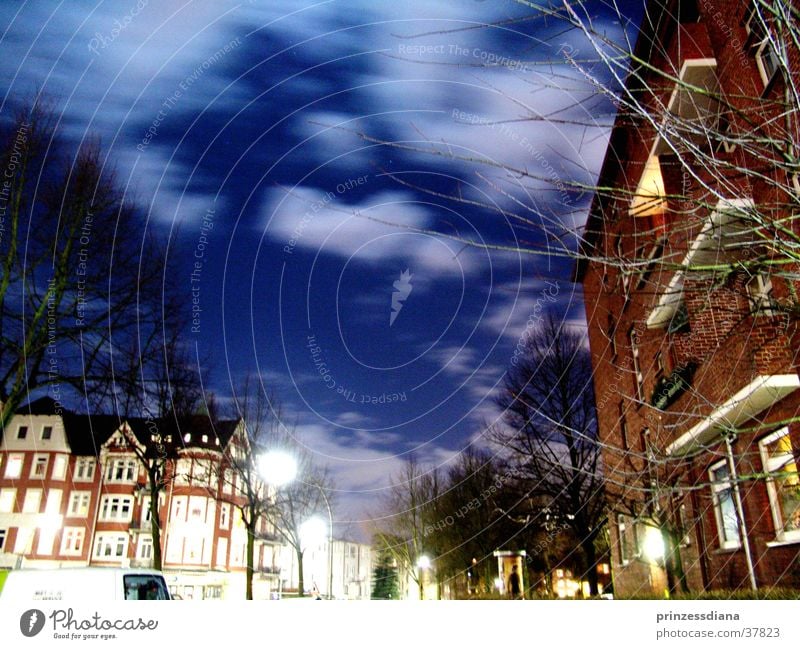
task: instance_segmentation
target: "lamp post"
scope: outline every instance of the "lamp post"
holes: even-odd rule
[[[419,590],[420,600],[424,600],[424,581],[425,571],[429,569],[431,565],[430,558],[426,555],[423,554],[418,557],[417,562],[417,566],[419,570]]]
[[[274,450],[261,455],[259,459],[259,469],[263,477],[274,487],[282,486],[295,479],[297,472],[297,462],[291,454],[281,450]],[[326,506],[328,517],[328,597],[333,600],[333,519],[330,501],[322,485],[316,482],[309,482],[320,491]]]

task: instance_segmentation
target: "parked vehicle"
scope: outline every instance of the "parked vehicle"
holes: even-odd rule
[[[135,600],[167,600],[171,598],[162,573],[154,570],[140,569],[94,568],[62,568],[60,569],[22,569],[9,571],[0,590],[0,599],[17,601],[28,600],[84,601]]]

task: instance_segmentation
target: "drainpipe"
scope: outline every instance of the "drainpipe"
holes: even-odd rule
[[[757,586],[748,533],[744,515],[742,502],[732,447],[733,434],[726,434],[725,440],[730,479],[733,486],[734,496],[740,532],[742,538],[743,546],[750,584],[752,590],[757,591]]]

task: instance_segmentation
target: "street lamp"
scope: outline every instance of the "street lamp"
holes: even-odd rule
[[[419,570],[419,590],[420,600],[424,600],[424,579],[425,571],[430,568],[431,564],[431,560],[428,556],[423,554],[417,558],[417,567]]]
[[[259,458],[259,470],[266,481],[274,487],[280,487],[294,480],[297,474],[297,461],[290,453],[279,450],[274,450],[263,454]],[[329,519],[328,534],[328,597],[333,600],[333,520],[331,504],[327,495],[321,484],[314,482],[310,482],[311,485],[319,489],[325,503]]]

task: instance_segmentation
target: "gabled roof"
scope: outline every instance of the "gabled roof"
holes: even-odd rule
[[[121,419],[115,415],[91,415],[68,413],[62,413],[62,418],[68,443],[73,453],[79,455],[97,455],[102,446],[121,425]]]
[[[62,407],[57,406],[57,402],[49,396],[44,396],[21,406],[17,409],[15,414],[24,415],[57,415],[67,411]]]

